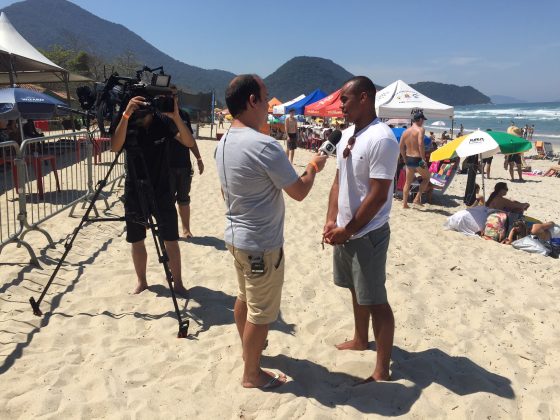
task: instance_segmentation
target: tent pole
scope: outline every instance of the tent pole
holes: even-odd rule
[[[25,139],[24,135],[22,122],[21,115],[21,113],[19,117],[18,116],[18,121],[20,132],[20,134],[21,142],[19,142],[20,146]]]
[[[454,123],[454,119],[452,116],[451,121],[452,119],[451,130],[451,139],[453,139]]]
[[[484,168],[484,164],[480,165],[482,161],[482,154],[479,154],[479,168],[481,165],[482,184],[482,188],[484,204],[486,202],[485,187],[485,183]]]
[[[15,72],[13,64],[13,55],[11,54],[9,54],[10,67],[9,74],[10,83],[11,87],[16,87],[15,80]]]
[[[70,109],[71,107],[71,100],[69,86],[69,72],[65,72],[64,74],[63,72],[63,79],[65,84],[67,100],[67,104]],[[71,113],[70,118],[71,116],[72,131],[76,133],[75,122],[74,118]]]

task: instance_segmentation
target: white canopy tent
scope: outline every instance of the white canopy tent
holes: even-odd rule
[[[25,39],[14,27],[8,19],[3,11],[0,15],[0,85],[9,85],[13,86],[17,84],[32,83],[65,82],[63,83],[92,81],[86,77],[71,73],[51,61],[42,54]],[[67,94],[69,99],[68,89]]]
[[[306,97],[306,95],[302,94],[297,97],[291,100],[280,105],[277,105],[273,107],[273,114],[276,115],[284,115],[285,113],[285,108],[292,104],[297,102]]]
[[[454,107],[435,101],[420,93],[401,80],[398,80],[376,93],[376,107],[377,115],[381,118],[405,118],[410,119],[412,110],[418,108],[422,109],[425,116],[429,119],[452,119],[454,115]]]

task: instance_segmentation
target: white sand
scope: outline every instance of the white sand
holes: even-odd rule
[[[436,204],[417,210],[402,211],[400,201],[394,202],[387,288],[397,323],[392,368],[393,382],[351,387],[356,380],[371,374],[376,351],[340,352],[333,345],[352,336],[353,321],[349,293],[332,285],[331,249],[321,250],[320,239],[329,189],[336,169],[332,159],[308,198],[302,204],[286,198],[286,275],[281,318],[271,329],[263,366],[285,372],[293,380],[273,393],[242,389],[240,382],[242,369],[239,340],[233,321],[232,307],[236,290],[232,259],[223,246],[224,209],[212,155],[216,142],[199,141],[207,172],[193,179],[192,230],[198,236],[192,243],[181,242],[184,279],[192,294],[185,313],[191,318],[190,339],[175,339],[177,327],[163,274],[150,244],[149,290],[138,296],[129,295],[135,280],[123,223],[92,224],[83,230],[42,306],[45,316],[39,319],[32,314],[27,299],[38,294],[63,251],[62,240],[79,221],[61,214],[44,225],[58,242],[57,249],[42,251],[43,271],[19,263],[28,259],[25,250],[10,246],[0,255],[0,419],[54,418],[228,418],[245,419],[296,418],[361,418],[371,415],[406,415],[416,418],[560,418],[560,310],[560,261],[527,254],[502,245],[442,230],[445,217],[459,209],[466,178],[458,175],[447,195]],[[531,202],[531,216],[560,221],[559,179],[534,177],[524,184],[510,184],[509,196]],[[310,154],[299,149],[296,153],[297,171],[301,171]],[[42,250],[46,244],[42,236],[30,233],[35,250]],[[122,214],[122,204],[112,195],[113,213]],[[496,157],[493,173],[502,178],[506,176]]]

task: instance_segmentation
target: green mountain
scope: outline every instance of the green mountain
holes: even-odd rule
[[[79,49],[111,61],[118,57],[133,53],[133,59],[141,65],[145,64],[154,67],[162,65],[167,73],[172,74],[172,82],[194,93],[209,91],[215,88],[217,93],[224,92],[229,81],[234,77],[233,73],[221,70],[208,70],[178,61],[164,53],[122,25],[102,19],[66,0],[27,0],[10,5],[2,9],[17,30],[36,48],[47,49],[55,45],[73,49]]]
[[[409,84],[412,88],[434,100],[453,106],[464,105],[486,104],[491,103],[491,99],[474,88],[470,86],[459,86],[450,84],[446,84],[434,82],[418,82],[420,83]]]
[[[342,67],[330,60],[324,58],[300,56],[292,59],[287,62],[280,67],[273,73],[264,79],[264,81],[268,89],[270,97],[276,97],[283,101],[287,101],[301,94],[308,94],[318,88],[328,94],[340,88],[344,82],[354,76]]]

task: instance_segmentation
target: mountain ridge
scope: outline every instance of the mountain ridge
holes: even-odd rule
[[[37,48],[46,50],[57,45],[74,50],[83,50],[89,54],[107,59],[114,59],[133,52],[135,64],[145,64],[152,67],[163,65],[165,72],[172,75],[172,82],[192,93],[215,91],[217,99],[223,99],[226,87],[235,74],[224,70],[216,69],[206,69],[181,62],[161,51],[144,39],[121,24],[108,21],[97,16],[67,0],[25,0],[3,8],[11,22],[26,39]],[[318,87],[328,94],[340,88],[344,82],[354,75],[332,60],[318,57],[299,56],[287,61],[270,74],[264,78],[271,96],[276,96],[286,101],[300,94],[308,94]],[[423,82],[410,85],[427,96],[450,105],[489,103],[491,99],[470,86],[445,85],[437,82]],[[45,25],[40,22],[56,22],[56,25]]]
[[[2,9],[17,30],[36,48],[47,49],[55,44],[70,48],[79,48],[91,54],[95,54],[108,59],[114,58],[129,51],[133,51],[137,60],[142,64],[153,66],[163,65],[166,72],[172,75],[172,82],[184,87],[194,93],[215,89],[224,91],[227,84],[236,74],[218,69],[205,69],[179,61],[164,53],[123,25],[105,20],[66,0],[25,0],[6,7]],[[57,22],[57,26],[36,24],[45,21]],[[84,30],[84,28],[96,28],[95,32]],[[118,38],[121,42],[113,42]]]

